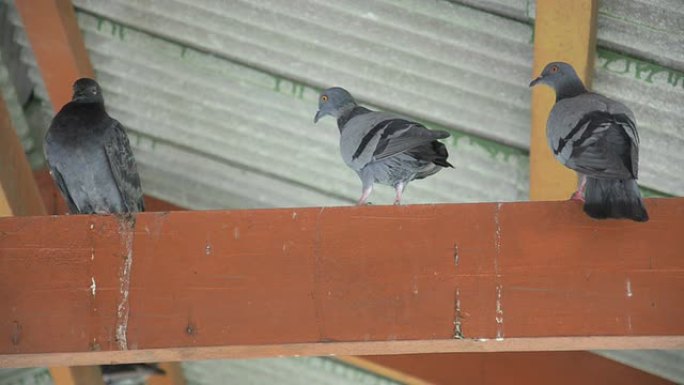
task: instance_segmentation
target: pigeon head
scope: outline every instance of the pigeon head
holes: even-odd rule
[[[103,102],[102,92],[100,87],[98,83],[94,80],[89,78],[79,78],[73,85],[73,92],[72,101],[95,102]]]
[[[572,97],[587,92],[587,91],[574,69],[570,64],[563,62],[552,62],[547,64],[540,76],[530,82],[529,86],[533,87],[538,84],[546,84],[555,90],[558,100],[567,97]]]
[[[319,101],[319,108],[314,118],[314,124],[321,118],[328,115],[338,118],[348,111],[352,109],[357,105],[354,99],[350,93],[344,89],[339,87],[333,87],[325,90],[320,94]]]

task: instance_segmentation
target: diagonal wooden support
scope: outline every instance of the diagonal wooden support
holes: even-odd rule
[[[78,26],[73,6],[70,0],[15,0],[15,4],[22,21],[53,107],[57,111],[71,99],[73,81],[81,77],[94,77],[94,72]]]
[[[39,192],[33,179],[32,171],[20,141],[13,126],[2,94],[0,94],[0,216],[45,215],[45,210]]]
[[[500,385],[516,384],[537,385],[553,384],[558,385],[600,385],[607,384],[636,385],[642,384],[659,385],[674,384],[667,380],[588,352],[569,351],[567,352],[521,352],[425,354],[365,356],[348,362],[381,374],[383,369],[401,373],[405,376],[422,380],[425,384],[444,385],[460,383],[467,384]]]
[[[534,35],[534,58],[532,79],[540,74],[546,64],[555,61],[564,61],[572,64],[586,85],[590,88],[594,67],[594,57],[596,46],[596,19],[598,0],[575,0],[571,1],[541,0],[536,2],[536,13]],[[532,126],[530,148],[530,200],[567,200],[576,188],[577,178],[574,172],[566,168],[555,160],[549,148],[546,135],[546,122],[550,111],[555,101],[554,91],[547,87],[535,87],[532,91]]]
[[[574,202],[561,202],[283,209],[275,210],[151,213],[139,214],[134,222],[109,216],[79,216],[0,219],[0,331],[11,338],[0,339],[0,366],[79,364],[134,361],[149,362],[209,358],[272,356],[284,354],[377,354],[461,351],[565,350],[608,348],[683,348],[684,252],[684,199],[651,199],[646,202],[653,219],[645,224],[628,221],[595,221],[586,217]]]

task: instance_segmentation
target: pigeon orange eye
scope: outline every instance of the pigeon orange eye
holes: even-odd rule
[[[321,101],[325,103],[326,102],[328,101],[328,97],[327,95],[323,95],[322,97],[321,95]]]
[[[556,73],[557,71],[558,73],[559,67],[555,65],[551,67],[550,72],[552,73]]]

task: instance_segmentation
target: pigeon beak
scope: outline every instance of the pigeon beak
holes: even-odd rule
[[[318,110],[315,116],[313,121],[315,122],[313,123],[317,123],[318,120],[323,116],[324,116],[324,113],[321,113],[321,110]]]
[[[533,87],[542,81],[543,77],[544,76],[539,76],[530,82],[529,87]]]

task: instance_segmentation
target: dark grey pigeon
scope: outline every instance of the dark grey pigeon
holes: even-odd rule
[[[624,104],[587,90],[571,65],[561,62],[554,62],[547,65],[540,76],[530,83],[530,87],[541,83],[552,87],[556,93],[556,102],[547,120],[547,135],[550,147],[557,159],[566,166],[576,171],[580,179],[579,189],[571,198],[584,201],[584,211],[593,218],[627,218],[637,221],[647,221],[649,217],[643,204],[636,180],[638,176],[638,154],[639,138],[633,113]]]
[[[74,82],[72,101],[66,104],[53,119],[45,138],[45,153],[51,174],[65,199],[72,214],[98,214],[139,212],[144,210],[143,194],[135,160],[126,134],[122,125],[106,113],[101,89],[95,80],[83,78]]]
[[[330,115],[336,119],[340,133],[340,148],[342,157],[346,164],[358,174],[362,182],[362,194],[358,201],[359,206],[365,204],[372,191],[374,183],[378,183],[393,186],[396,192],[395,204],[400,204],[403,191],[409,182],[415,179],[422,179],[436,173],[444,167],[454,167],[447,161],[448,153],[446,148],[439,140],[450,136],[448,132],[429,130],[419,123],[413,122],[391,113],[373,111],[357,105],[350,93],[340,87],[333,87],[322,92],[319,99],[319,109],[314,118],[314,124],[323,116]]]

